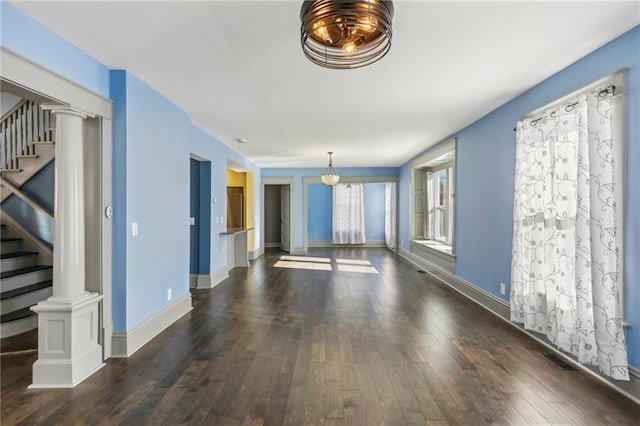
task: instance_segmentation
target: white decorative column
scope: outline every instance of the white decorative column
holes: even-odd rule
[[[85,291],[85,231],[83,133],[83,120],[87,118],[86,114],[70,106],[54,105],[42,105],[43,110],[50,110],[56,119],[55,162],[55,177],[53,294],[50,298],[33,306],[32,310],[38,313],[38,359],[33,366],[33,383],[30,388],[50,388],[73,387],[102,367],[102,349],[98,342],[99,322],[99,305],[102,295]]]

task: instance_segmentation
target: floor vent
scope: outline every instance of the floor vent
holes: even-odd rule
[[[418,273],[424,274],[427,273],[423,270],[417,270]]]
[[[577,368],[572,365],[565,362],[560,358],[554,354],[552,353],[543,353],[542,356],[549,361],[555,365],[559,368],[563,370],[577,370]]]

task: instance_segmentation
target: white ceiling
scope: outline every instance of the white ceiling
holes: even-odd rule
[[[126,69],[187,111],[194,123],[261,167],[325,167],[328,161],[327,151],[334,151],[334,166],[398,166],[636,25],[640,23],[640,1],[615,2],[509,2],[395,1],[393,44],[388,56],[370,66],[354,70],[326,70],[306,60],[300,48],[299,13],[302,1],[235,1],[168,2],[12,1],[13,5],[112,69]],[[234,138],[248,139],[239,145]]]

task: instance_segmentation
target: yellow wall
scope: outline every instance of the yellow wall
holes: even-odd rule
[[[227,187],[240,187],[244,188],[244,205],[245,207],[244,218],[245,228],[254,228],[254,195],[253,172],[234,172],[233,170],[227,169]],[[254,251],[254,231],[249,231],[248,236],[248,251]]]
[[[245,187],[245,173],[240,173],[232,171],[234,170],[227,169],[227,186],[238,187]]]
[[[254,228],[254,197],[253,172],[246,172],[245,175],[245,222],[247,228]],[[248,232],[248,250],[253,252],[254,248],[254,230]]]

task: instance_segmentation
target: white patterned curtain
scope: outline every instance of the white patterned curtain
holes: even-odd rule
[[[616,240],[616,209],[613,192],[618,177],[614,175],[611,108],[612,95],[594,91],[579,96],[576,104],[567,106],[536,121],[520,121],[517,128],[511,299],[511,320],[522,323],[526,329],[543,333],[559,348],[576,356],[581,363],[597,366],[603,374],[619,380],[629,380],[627,356],[621,311],[622,276],[618,263],[619,250]]]
[[[387,247],[394,250],[396,243],[396,182],[387,182],[385,186],[385,242]]]
[[[363,244],[366,242],[364,213],[364,188],[363,184],[352,184],[337,184],[333,186],[332,239],[332,244]]]

